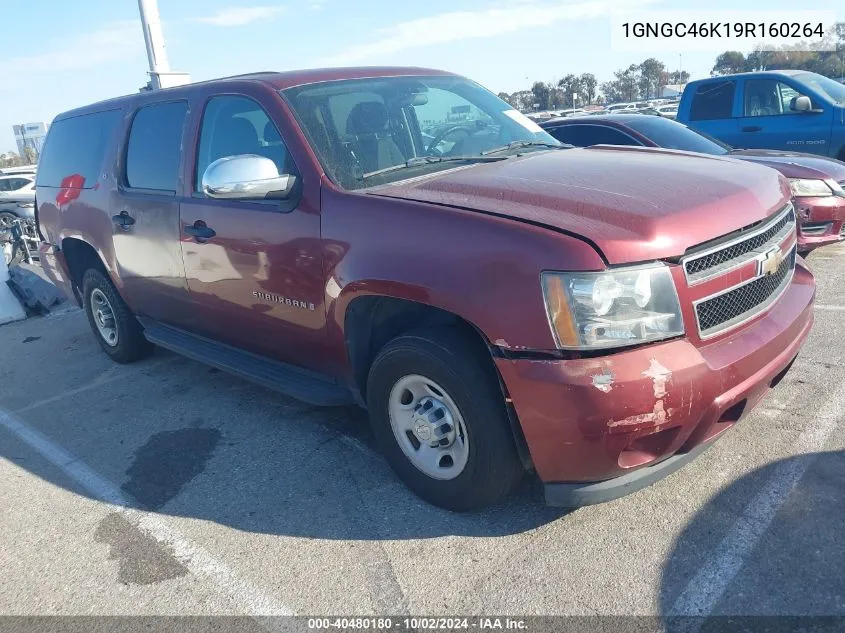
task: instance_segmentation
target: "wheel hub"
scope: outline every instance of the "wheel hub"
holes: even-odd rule
[[[111,347],[115,347],[118,342],[118,334],[115,316],[112,307],[104,293],[99,289],[94,289],[90,297],[91,311],[95,325],[103,340]]]
[[[451,414],[446,404],[436,398],[429,396],[421,399],[414,408],[412,426],[412,432],[421,444],[426,444],[434,448],[447,448],[454,444],[456,438],[455,425]]]

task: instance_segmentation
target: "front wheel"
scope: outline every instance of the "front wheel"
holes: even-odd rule
[[[525,473],[515,449],[502,394],[489,360],[456,331],[444,329],[427,331],[395,338],[379,352],[370,370],[367,389],[369,411],[374,433],[391,467],[410,489],[429,503],[451,510],[462,511],[477,509],[504,500]]]

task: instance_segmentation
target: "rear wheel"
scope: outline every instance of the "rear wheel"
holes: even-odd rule
[[[502,394],[489,361],[455,330],[445,329],[425,331],[396,338],[379,352],[370,370],[367,389],[369,411],[374,432],[391,467],[410,489],[429,503],[456,511],[472,510],[501,501],[514,489],[524,472],[515,450]]]
[[[83,305],[93,332],[103,351],[115,361],[121,363],[129,363],[148,356],[154,348],[144,337],[140,325],[118,293],[109,279],[100,270],[88,269],[83,278]]]

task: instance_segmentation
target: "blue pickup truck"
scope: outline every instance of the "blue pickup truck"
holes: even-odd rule
[[[772,149],[813,153],[845,160],[845,85],[818,74],[804,71],[781,70],[756,72],[729,75],[691,82],[686,86],[679,107],[677,120],[699,131],[739,148]]]

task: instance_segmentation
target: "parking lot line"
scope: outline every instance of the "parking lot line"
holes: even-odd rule
[[[810,454],[822,450],[826,442],[836,429],[845,409],[845,384],[841,384],[832,396],[812,419],[812,425],[801,433],[794,444],[793,458],[775,464],[772,468],[772,473],[748,504],[708,559],[674,602],[670,612],[671,616],[705,616],[710,614],[744,564],[747,558],[771,524],[776,514],[814,459]],[[704,621],[696,621],[700,626]]]
[[[829,305],[817,304],[814,306],[815,310],[826,311],[845,311],[845,306]]]
[[[179,531],[158,515],[136,509],[133,500],[121,491],[119,487],[98,473],[12,413],[0,408],[0,425],[17,437],[51,463],[57,467],[95,498],[114,506],[113,510],[121,514],[126,520],[146,534],[171,550],[175,557],[195,575],[211,581],[219,591],[237,603],[245,614],[255,616],[278,615],[292,615],[291,610],[242,580],[225,565],[203,549],[183,536]]]

